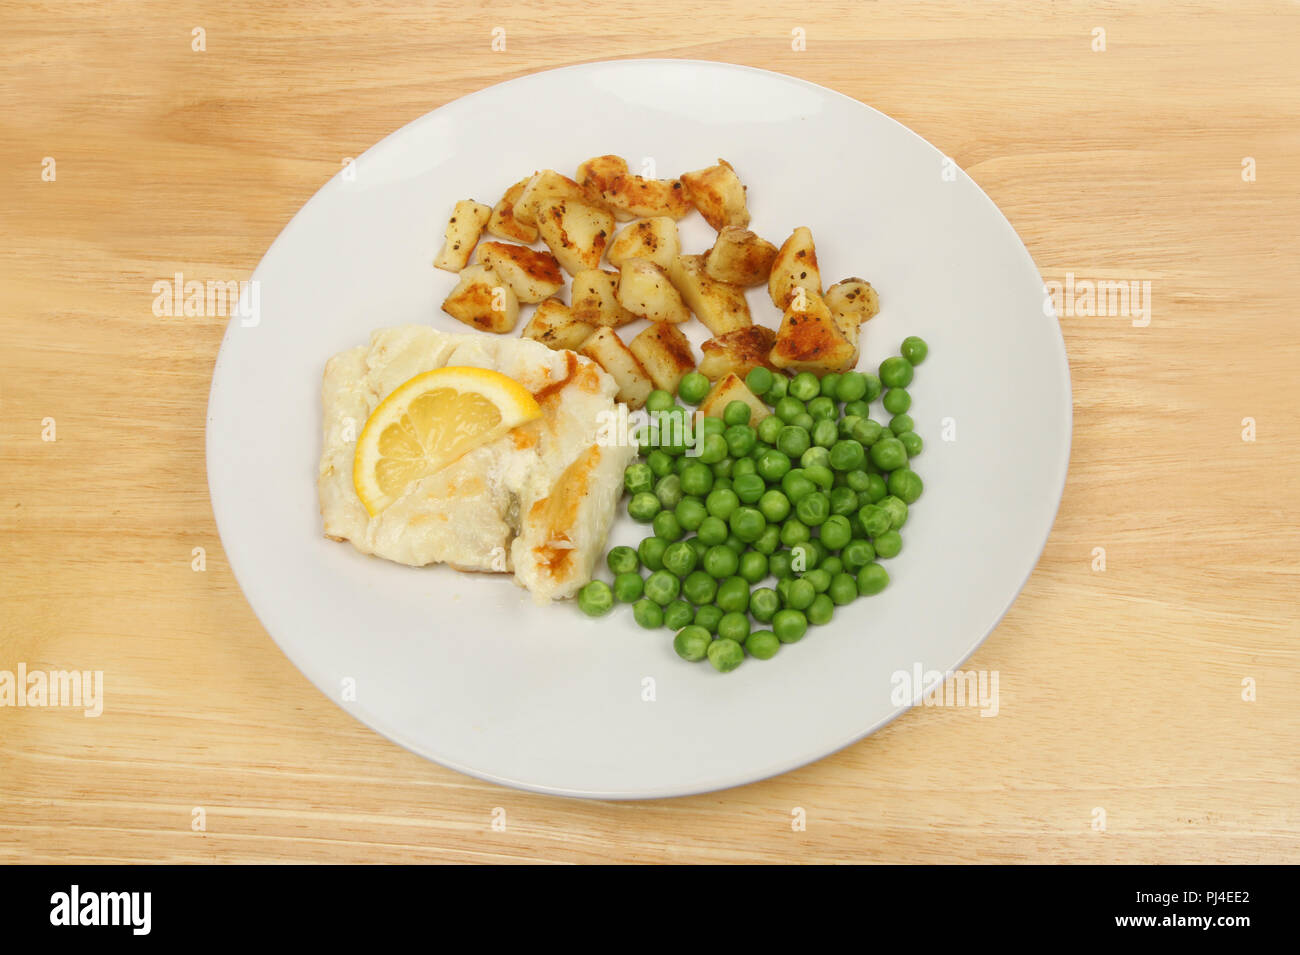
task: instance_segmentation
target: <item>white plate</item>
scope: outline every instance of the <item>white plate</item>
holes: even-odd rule
[[[900,713],[893,673],[956,668],[991,631],[1023,586],[1045,544],[1064,485],[1071,432],[1070,385],[1063,342],[1033,261],[1000,211],[965,174],[945,177],[944,155],[906,128],[859,102],[795,78],[726,64],[665,59],[595,63],[523,77],[451,102],[390,135],[322,188],[291,221],[258,266],[259,323],[230,321],[215,370],[208,414],[208,471],[215,516],[231,566],[257,616],[292,661],[330,698],[383,735],[443,765],[494,782],[550,793],[618,798],[682,795],[751,782],[816,760],[872,732]],[[675,657],[669,632],[640,630],[627,607],[591,621],[567,603],[539,609],[506,577],[462,575],[444,567],[412,569],[367,557],[322,536],[314,483],[320,444],[319,385],[326,358],[385,326],[416,322],[463,333],[438,307],[455,279],[429,266],[453,202],[468,195],[491,204],[524,173],[549,166],[571,174],[582,159],[620,153],[636,168],[649,156],[664,177],[728,158],[748,186],[753,229],[778,244],[799,224],[812,228],[826,284],[854,274],[869,279],[879,292],[883,310],[864,330],[863,369],[873,369],[911,333],[925,337],[931,350],[912,387],[913,415],[927,446],[915,465],[927,485],[904,530],[905,550],[887,564],[893,581],[883,594],[857,601],[767,662],[749,660],[729,675]],[[684,248],[703,252],[713,231],[694,213],[682,226]],[[775,326],[780,318],[760,288],[749,296],[757,320]],[[636,542],[640,528],[623,515],[610,543]]]

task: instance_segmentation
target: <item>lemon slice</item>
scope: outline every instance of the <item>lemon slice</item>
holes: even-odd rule
[[[372,412],[359,436],[354,457],[353,480],[356,492],[372,517],[397,500],[410,484],[449,465],[468,452],[533,419],[542,413],[535,399],[521,384],[498,372],[474,367],[444,367],[417,375],[396,388]]]

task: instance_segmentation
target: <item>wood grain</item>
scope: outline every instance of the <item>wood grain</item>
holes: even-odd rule
[[[0,861],[726,861],[1300,861],[1300,713],[1291,695],[1300,679],[1297,387],[1300,341],[1290,296],[1300,248],[1300,8],[1287,2],[1006,5],[895,3],[623,5],[594,14],[588,2],[375,5],[291,1],[230,12],[225,4],[61,4],[4,2],[0,35],[0,346],[0,517],[4,531],[0,667],[100,668],[112,675],[112,704],[98,720],[67,710],[0,709]],[[1073,370],[1075,429],[1070,479],[1052,538],[1023,595],[969,666],[1001,671],[999,718],[960,709],[914,710],[866,741],[794,773],[725,793],[636,804],[590,803],[509,792],[424,762],[351,720],[303,679],[260,628],[225,565],[207,499],[203,436],[206,399],[224,318],[160,319],[151,312],[153,282],[179,271],[197,280],[246,278],[279,230],[347,158],[423,112],[496,81],[578,61],[637,56],[712,58],[792,73],[879,107],[947,151],[992,196],[1022,235],[1046,278],[1151,280],[1153,320],[1143,329],[1120,317],[1061,319]],[[191,570],[192,548],[206,548],[207,571]],[[56,419],[57,441],[41,441],[42,419]],[[490,50],[495,26],[505,27],[507,51]],[[43,157],[56,159],[57,180],[42,181]],[[793,808],[807,811],[807,831],[791,829]],[[506,810],[506,831],[491,829],[493,807]],[[1256,160],[1256,181],[1243,181],[1243,157]],[[1245,417],[1256,420],[1256,441],[1241,440]],[[793,29],[806,31],[806,51],[791,50]],[[1093,52],[1093,28],[1105,29],[1106,51]],[[206,831],[191,830],[194,808],[206,811]],[[1244,678],[1257,684],[1256,701],[1242,701]],[[1093,570],[1095,547],[1106,548],[1106,570]]]

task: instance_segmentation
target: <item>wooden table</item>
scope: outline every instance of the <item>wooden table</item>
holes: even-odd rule
[[[1,668],[96,668],[109,674],[109,705],[97,720],[67,709],[0,709],[0,861],[1149,861],[1300,861],[1300,668],[1296,308],[1290,301],[1300,243],[1300,9],[1287,2],[1003,5],[725,3],[621,6],[596,16],[590,4],[414,4],[372,16],[349,4],[284,2],[227,14],[223,5],[8,4],[0,31],[0,267],[0,511],[4,527]],[[788,72],[842,91],[890,114],[948,152],[1002,207],[1049,280],[1150,280],[1152,316],[1145,328],[1123,317],[1062,317],[1073,373],[1075,428],[1070,477],[1053,536],[1024,594],[968,666],[1001,671],[1001,715],[982,720],[973,709],[916,709],[862,743],[794,773],[728,792],[647,803],[593,803],[523,794],[478,782],[417,758],[352,720],[305,681],[259,626],[228,570],[212,519],[205,477],[203,416],[224,318],[156,318],[152,283],[180,271],[201,281],[246,278],[281,227],[348,158],[422,113],[493,82],[568,63],[633,56],[712,58]],[[791,827],[795,806],[806,810],[806,831]]]

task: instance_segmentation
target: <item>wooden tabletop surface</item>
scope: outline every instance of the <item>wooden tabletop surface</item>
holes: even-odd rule
[[[70,709],[0,707],[0,861],[699,861],[744,862],[849,861],[1300,861],[1300,562],[1299,329],[1290,296],[1300,249],[1300,7],[1287,2],[978,4],[742,2],[596,6],[583,2],[378,5],[290,1],[229,12],[224,4],[62,4],[8,4],[0,31],[0,520],[1,670],[93,668],[107,673],[106,708],[98,719]],[[209,504],[204,461],[205,404],[225,318],[156,318],[152,284],[179,271],[200,281],[246,279],[289,217],[351,157],[418,115],[494,82],[557,66],[620,57],[684,57],[735,62],[793,74],[856,97],[905,123],[955,159],[1005,211],[1048,281],[1150,281],[1150,320],[1071,314],[1060,319],[1073,371],[1074,435],[1070,475],[1053,534],[1024,594],[967,666],[1001,673],[999,718],[960,708],[913,710],[863,742],[796,772],[728,792],[643,803],[595,803],[507,791],[425,762],[354,721],[305,680],[260,627],[226,565]]]

